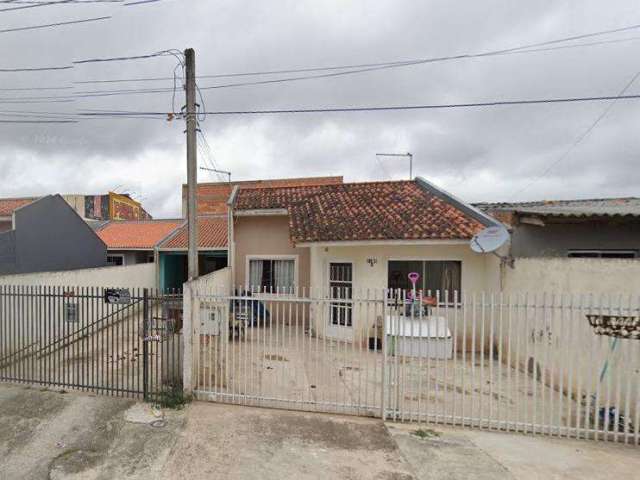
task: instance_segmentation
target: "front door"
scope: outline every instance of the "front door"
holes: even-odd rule
[[[351,302],[353,295],[353,265],[349,262],[329,263],[329,292],[332,300],[330,304],[327,336],[335,339],[353,341],[353,306]]]

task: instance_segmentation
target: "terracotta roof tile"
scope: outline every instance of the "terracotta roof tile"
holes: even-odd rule
[[[96,233],[110,249],[120,248],[124,249],[131,248],[152,249],[162,240],[184,223],[184,220],[157,220],[155,221],[113,221],[108,223],[99,229]]]
[[[324,185],[339,184],[343,183],[343,177],[339,176],[331,177],[312,177],[260,180],[241,181],[229,183],[227,182],[199,183],[197,192],[198,198],[198,214],[226,214],[226,203],[231,193],[233,187],[237,185],[241,188],[261,188],[284,187],[293,187],[313,185]],[[183,198],[186,198],[186,185],[183,185]]]
[[[33,202],[39,198],[34,197],[32,198],[16,198],[0,199],[0,216],[4,217],[7,216],[11,216],[15,210],[21,207],[29,204]]]
[[[198,218],[198,248],[203,248],[220,249],[227,248],[228,241],[227,220],[226,216],[202,216]],[[188,230],[187,225],[183,225],[176,233],[166,240],[159,246],[162,248],[169,248],[188,249]]]
[[[484,227],[480,222],[455,206],[428,191],[412,181],[354,183],[286,188],[241,189],[236,200],[235,210],[287,209],[289,213],[291,239],[294,243],[332,241],[453,239],[469,239]]]

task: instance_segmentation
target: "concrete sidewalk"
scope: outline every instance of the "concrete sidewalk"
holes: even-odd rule
[[[454,429],[440,426],[419,428],[408,425],[387,424],[388,431],[398,446],[404,459],[410,464],[415,478],[422,480],[441,479],[519,479],[523,480],[574,479],[578,480],[621,479],[637,478],[640,471],[640,451],[639,447],[607,443],[538,437],[487,431]],[[424,439],[415,434],[420,432]]]
[[[196,402],[181,411],[165,411],[162,419],[147,405],[130,400],[76,393],[64,393],[2,384],[0,388],[0,479],[24,480],[190,479],[373,479],[377,480],[392,479],[576,479],[635,478],[640,470],[640,449],[624,445],[554,439],[491,432],[383,423],[375,419],[274,410]]]

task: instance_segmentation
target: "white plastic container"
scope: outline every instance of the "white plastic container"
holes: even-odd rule
[[[429,317],[415,318],[399,316],[387,316],[386,327],[388,353],[392,355],[438,359],[451,359],[453,355],[453,339],[447,324],[446,318],[433,316]]]

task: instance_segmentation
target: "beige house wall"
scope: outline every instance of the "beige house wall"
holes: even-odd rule
[[[50,272],[45,272],[0,276],[0,285],[15,286],[49,286],[94,287],[147,288],[156,288],[155,275],[156,267],[154,263],[127,266],[109,267]]]
[[[500,261],[494,256],[474,253],[469,247],[467,242],[457,242],[457,244],[433,244],[425,245],[395,244],[361,244],[350,246],[311,246],[311,284],[317,295],[327,297],[329,262],[353,262],[353,281],[354,297],[383,299],[382,291],[388,287],[388,261],[393,260],[443,260],[460,261],[462,266],[461,277],[462,292],[467,293],[500,291]],[[353,320],[352,332],[344,331],[349,340],[365,344],[382,322],[382,312],[363,303],[354,305]],[[312,315],[315,330],[319,335],[331,337],[341,333],[329,327],[329,308],[316,308]]]
[[[310,253],[307,247],[297,248],[292,245],[289,236],[288,216],[282,216],[242,216],[234,218],[234,251],[233,260],[234,266],[233,281],[236,286],[248,286],[247,267],[249,257],[265,257],[263,258],[290,256],[295,259],[296,278],[298,287],[310,287]]]

